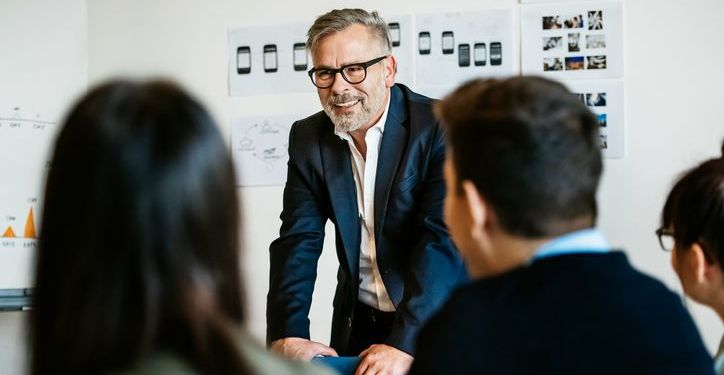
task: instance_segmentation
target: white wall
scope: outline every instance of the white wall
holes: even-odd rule
[[[721,110],[721,102],[724,97],[724,75],[719,61],[724,58],[724,44],[720,42],[721,31],[717,21],[724,8],[724,2],[713,0],[684,2],[675,0],[624,0],[625,28],[624,32],[625,54],[625,115],[627,143],[627,157],[617,160],[607,160],[599,200],[601,226],[613,244],[625,248],[633,263],[642,270],[663,280],[674,290],[681,290],[675,275],[671,269],[668,256],[660,250],[653,232],[659,225],[660,211],[666,196],[675,179],[684,169],[692,167],[703,159],[718,156],[724,133],[724,114]],[[713,312],[692,302],[688,304],[709,349],[715,351],[722,334],[722,323]]]
[[[627,154],[623,159],[607,161],[599,198],[601,227],[615,245],[623,247],[638,268],[663,280],[674,290],[680,290],[666,255],[659,250],[653,232],[658,226],[658,215],[666,193],[677,173],[702,159],[716,155],[724,135],[724,113],[720,109],[724,76],[718,69],[724,59],[724,45],[720,41],[719,17],[724,11],[724,3],[717,0],[686,2],[675,0],[628,0],[624,2],[625,21],[625,91]],[[286,0],[265,2],[218,0],[201,2],[190,0],[88,0],[89,78],[90,84],[119,75],[163,75],[181,82],[208,106],[228,136],[228,119],[234,114],[283,113],[288,111],[315,112],[320,108],[313,90],[306,94],[230,98],[227,94],[227,27],[308,20],[334,7],[360,6],[381,11],[381,15],[442,10],[473,9],[497,5],[516,5],[514,0],[482,1],[463,0],[343,1],[302,2]],[[281,205],[282,187],[240,188],[242,201],[244,252],[243,262],[248,292],[249,329],[262,340],[265,328],[265,296],[268,284],[268,245],[277,235]],[[328,231],[327,247],[322,260],[312,315],[312,336],[316,339],[327,342],[336,262],[332,246],[332,234]],[[20,372],[21,367],[21,313],[0,314],[0,364]],[[709,348],[714,350],[722,333],[722,325],[713,313],[692,303],[690,309]]]

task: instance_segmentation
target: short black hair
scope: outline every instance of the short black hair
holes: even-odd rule
[[[598,119],[581,102],[560,83],[538,77],[515,77],[506,79],[478,79],[466,83],[436,105],[435,113],[446,128],[452,163],[459,181],[470,180],[491,205],[504,229],[512,235],[528,238],[555,236],[594,225],[597,211],[595,196],[602,170]]]
[[[724,143],[723,141],[721,157],[707,160],[682,175],[675,184],[668,196],[662,212],[661,220],[663,228],[668,228],[672,230],[676,244],[686,248],[697,242],[701,245],[708,260],[721,266],[724,259]]]

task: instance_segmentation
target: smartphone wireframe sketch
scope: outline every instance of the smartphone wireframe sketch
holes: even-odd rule
[[[431,40],[430,33],[426,31],[424,31],[419,33],[418,40],[419,54],[424,55],[430,54],[431,48]]]
[[[251,54],[249,46],[239,46],[237,49],[237,74],[249,74],[251,70]]]
[[[500,42],[494,42],[490,43],[490,61],[491,65],[501,65],[502,63],[502,46]]]
[[[454,52],[454,35],[452,31],[443,31],[442,34],[442,53],[445,54],[453,54]]]
[[[388,24],[388,25],[390,32],[390,39],[393,47],[397,47],[400,46],[400,41],[401,37],[400,30],[400,24],[396,22],[393,22]]]
[[[473,58],[475,66],[485,66],[487,58],[486,43],[475,43],[473,50]]]
[[[294,43],[293,48],[293,66],[295,71],[305,71],[308,65],[306,47],[305,43]]]
[[[268,44],[263,46],[263,51],[264,71],[269,73],[270,72],[275,72],[278,70],[277,59],[277,48],[275,44]]]
[[[459,44],[458,47],[458,65],[461,67],[466,67],[470,66],[470,45],[468,44]]]

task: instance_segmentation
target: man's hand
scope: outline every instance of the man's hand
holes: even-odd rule
[[[323,344],[306,339],[297,337],[289,337],[287,338],[279,339],[272,342],[270,350],[286,357],[300,360],[309,361],[316,356],[338,356],[335,350]]]
[[[390,346],[382,344],[376,344],[371,346],[360,354],[362,360],[354,375],[405,375],[409,370],[414,358],[409,354]]]

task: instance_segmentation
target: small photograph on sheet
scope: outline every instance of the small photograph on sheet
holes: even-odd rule
[[[601,10],[595,10],[593,11],[589,11],[588,14],[588,29],[591,30],[602,30],[603,28],[603,11]]]
[[[583,28],[583,15],[579,14],[575,15],[572,15],[564,17],[563,22],[564,28],[569,29],[576,29]]]
[[[580,33],[568,33],[568,52],[580,52],[581,49],[579,44],[580,40]]]
[[[606,45],[605,34],[595,34],[591,35],[586,35],[586,48],[589,49],[597,49],[606,48]]]
[[[563,43],[563,37],[559,36],[555,36],[551,37],[543,37],[543,50],[546,51],[562,51]]]

